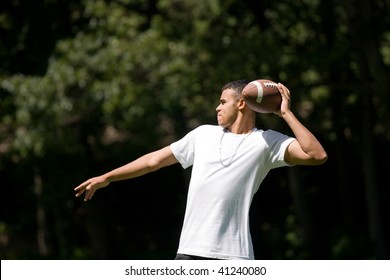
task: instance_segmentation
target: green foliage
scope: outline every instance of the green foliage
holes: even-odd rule
[[[321,236],[323,244],[331,243],[328,251],[318,244],[317,252],[307,244],[301,233],[307,229],[299,215],[291,214],[291,206],[300,207],[293,199],[285,199],[270,231],[280,233],[269,238],[279,251],[261,257],[268,258],[335,258],[356,255],[364,259],[373,255],[363,243],[372,237],[367,237],[366,227],[353,219],[346,208],[363,209],[364,189],[373,185],[380,187],[384,167],[375,167],[378,185],[365,178],[363,158],[379,159],[378,152],[389,155],[389,121],[388,82],[390,58],[389,14],[379,17],[387,7],[382,1],[372,1],[363,21],[378,25],[372,32],[359,32],[361,10],[347,1],[306,0],[301,1],[167,0],[118,0],[114,1],[92,0],[62,2],[58,1],[40,1],[32,8],[24,1],[12,1],[0,15],[0,29],[5,35],[0,48],[0,56],[5,63],[0,69],[0,170],[9,194],[13,194],[12,188],[20,189],[24,199],[34,193],[34,200],[27,205],[37,205],[45,209],[47,242],[52,249],[48,255],[34,254],[34,247],[26,253],[11,249],[20,239],[27,243],[19,224],[4,214],[0,216],[0,236],[16,236],[4,246],[4,257],[27,258],[49,257],[56,258],[94,258],[108,247],[115,248],[101,258],[126,258],[137,255],[166,258],[176,246],[175,235],[180,227],[184,192],[178,187],[186,184],[186,179],[171,180],[185,175],[175,168],[162,183],[157,175],[137,182],[175,206],[164,214],[172,217],[172,230],[165,232],[165,242],[154,235],[146,237],[148,221],[139,221],[138,235],[128,235],[134,231],[128,228],[122,215],[115,221],[119,226],[109,231],[110,215],[101,210],[106,202],[112,212],[114,208],[137,213],[130,200],[148,200],[153,195],[135,191],[125,203],[122,197],[108,196],[107,201],[90,206],[89,216],[84,207],[73,201],[70,189],[81,180],[132,159],[136,156],[168,144],[182,136],[191,129],[202,123],[215,123],[215,112],[221,88],[226,82],[237,79],[269,78],[286,84],[292,92],[294,112],[322,141],[330,156],[330,163],[318,169],[303,174],[300,183],[306,188],[303,194],[304,200],[318,199],[318,204],[310,207],[318,219],[327,219],[327,227]],[[259,125],[291,133],[275,116],[260,115]],[[276,196],[288,194],[282,175],[263,185],[275,188]],[[129,252],[123,252],[115,242],[103,238],[111,233],[128,244]],[[37,226],[30,211],[29,218],[23,223],[32,237]],[[360,234],[352,235],[341,226],[346,220],[350,228],[363,227]],[[28,11],[29,7],[46,15],[32,25],[34,17]],[[339,197],[339,204],[328,212],[328,197]],[[362,134],[375,151],[368,154],[360,139]],[[102,232],[101,237],[88,241],[93,230]],[[58,6],[66,11],[64,18],[49,16],[58,14]],[[83,238],[70,237],[65,233],[77,230]],[[92,218],[93,213],[107,214],[106,220]],[[43,194],[36,193],[38,178],[42,181]],[[130,242],[141,237],[144,247],[138,247]],[[4,202],[1,213],[10,213],[9,204]],[[41,53],[33,40],[35,34],[42,47]],[[371,120],[362,132],[361,121],[367,119]],[[26,210],[22,197],[15,205]],[[48,34],[47,39],[38,31],[42,28]],[[87,249],[89,241],[99,248]],[[384,198],[389,190],[378,189]],[[359,204],[351,207],[347,197]],[[155,201],[151,207],[158,207],[162,201]],[[22,20],[19,14],[23,11],[28,16]],[[310,221],[310,226],[323,226]],[[363,217],[366,210],[357,210]],[[263,201],[271,208],[273,202]]]

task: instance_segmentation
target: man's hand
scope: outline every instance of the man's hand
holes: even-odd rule
[[[284,156],[285,161],[291,164],[308,165],[318,165],[324,163],[327,159],[327,154],[321,144],[311,132],[304,126],[300,122],[291,111],[291,100],[290,91],[283,84],[279,83],[278,85],[278,89],[282,97],[282,102],[279,110],[275,113],[284,119],[294,133],[296,140],[290,143],[287,148]]]
[[[109,184],[109,182],[106,177],[104,175],[100,176],[89,179],[78,186],[73,190],[77,192],[75,197],[78,197],[85,193],[84,200],[85,201],[91,200],[95,192],[99,189],[105,187]]]
[[[280,116],[281,118],[287,112],[289,112],[291,107],[291,97],[289,89],[287,87],[280,83],[278,83],[278,89],[282,97],[282,101],[280,109],[274,113]]]

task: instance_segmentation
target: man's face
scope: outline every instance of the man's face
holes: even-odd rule
[[[227,128],[231,126],[236,121],[239,110],[239,100],[236,95],[235,91],[231,89],[227,89],[222,92],[220,99],[220,103],[218,107],[216,108],[218,125],[224,128]]]

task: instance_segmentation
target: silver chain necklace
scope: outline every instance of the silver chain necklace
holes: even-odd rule
[[[222,159],[222,142],[223,138],[227,131],[226,127],[223,131],[222,135],[220,139],[219,152],[219,158],[221,165],[225,167],[229,167],[232,163],[235,156],[239,148],[244,141],[248,136],[252,134],[252,132],[256,131],[257,129],[255,126],[239,143],[236,148],[228,163],[229,164],[224,164],[223,160]]]

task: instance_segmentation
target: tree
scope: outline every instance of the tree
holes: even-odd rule
[[[0,19],[3,44],[0,48],[3,65],[0,71],[0,175],[5,195],[1,203],[1,213],[13,213],[0,215],[0,234],[7,237],[8,245],[1,245],[1,255],[12,258],[173,258],[185,203],[187,173],[175,167],[134,181],[118,183],[116,191],[107,191],[87,206],[73,199],[72,187],[86,177],[105,171],[146,152],[171,143],[199,124],[215,122],[215,110],[222,85],[228,81],[243,78],[268,78],[285,83],[293,94],[293,109],[302,121],[321,139],[329,154],[328,164],[317,168],[297,167],[272,171],[261,187],[253,206],[253,240],[259,244],[256,255],[262,258],[384,258],[388,256],[386,230],[388,223],[381,218],[387,209],[383,199],[390,192],[384,187],[386,167],[378,164],[381,155],[388,155],[389,128],[387,83],[390,61],[389,19],[388,4],[383,1],[305,1],[159,0],[124,0],[48,1],[12,1],[4,4]],[[259,115],[258,127],[275,129],[290,134],[286,126],[274,115]],[[163,221],[158,214],[169,217]]]

